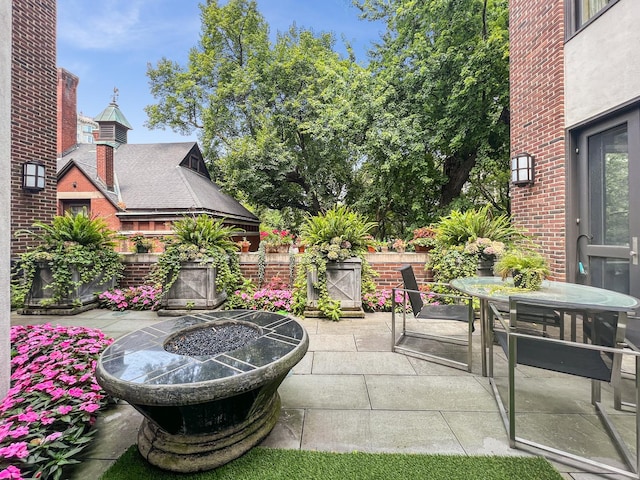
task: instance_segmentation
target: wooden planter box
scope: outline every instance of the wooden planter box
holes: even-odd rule
[[[161,304],[162,308],[169,309],[189,309],[210,310],[216,308],[226,300],[227,296],[226,291],[219,291],[217,285],[217,269],[209,263],[187,262],[183,263],[180,271],[178,277],[167,293],[162,299]]]
[[[331,262],[327,263],[327,288],[329,296],[333,299],[340,301],[340,308],[345,311],[350,311],[353,313],[344,316],[354,316],[353,311],[357,312],[355,316],[359,316],[362,311],[361,278],[362,267],[360,258],[354,257],[341,262]],[[319,297],[319,291],[314,286],[317,280],[317,272],[313,271],[308,273],[307,280],[307,309],[312,310],[317,309]]]
[[[43,306],[42,301],[46,303],[52,299],[52,289],[46,287],[52,283],[53,275],[50,265],[45,262],[41,262],[37,265],[32,286],[25,300],[25,307],[18,313],[27,314],[55,314],[66,315],[79,313],[96,307],[98,302],[98,294],[115,286],[114,278],[106,279],[101,275],[92,281],[80,285],[67,297],[56,303]],[[74,281],[78,281],[80,277],[79,273],[74,269],[71,274]]]

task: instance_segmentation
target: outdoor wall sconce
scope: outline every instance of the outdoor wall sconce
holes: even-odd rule
[[[527,153],[521,153],[511,159],[511,178],[512,184],[519,186],[532,185],[534,182],[534,157]]]
[[[39,162],[31,161],[23,163],[22,180],[22,187],[26,190],[35,192],[40,191],[45,189],[45,166]]]

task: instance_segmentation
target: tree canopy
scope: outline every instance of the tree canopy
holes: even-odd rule
[[[361,10],[363,19],[383,19],[387,31],[372,51],[370,65],[362,68],[351,55],[345,59],[335,52],[335,39],[332,33],[317,33],[294,26],[269,41],[269,28],[253,0],[230,0],[223,6],[212,0],[201,6],[202,30],[199,45],[192,49],[186,67],[165,59],[148,68],[151,91],[158,103],[147,107],[148,127],[169,127],[184,134],[197,130],[213,174],[227,191],[261,208],[292,209],[315,214],[345,202],[378,223],[378,236],[394,235],[432,221],[448,207],[490,203],[502,210],[507,208],[508,162],[508,27],[507,0],[352,0]]]

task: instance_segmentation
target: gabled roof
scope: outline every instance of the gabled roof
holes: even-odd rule
[[[195,155],[201,163],[202,156],[196,141],[176,143],[142,144],[121,144],[114,152],[115,192],[108,192],[101,180],[97,177],[95,145],[79,145],[77,149],[58,160],[58,178],[62,177],[72,165],[77,165],[102,193],[114,203],[123,202],[127,213],[137,214],[185,211],[208,211],[222,217],[256,223],[260,221],[236,200],[222,192],[219,187],[206,176],[180,164],[186,159],[185,165],[189,164],[188,159]]]

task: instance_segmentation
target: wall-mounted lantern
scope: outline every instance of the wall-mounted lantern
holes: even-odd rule
[[[29,191],[40,191],[45,189],[45,166],[39,162],[31,161],[23,163],[22,180],[22,188]]]
[[[516,156],[511,159],[511,180],[512,184],[519,186],[532,185],[534,182],[534,157],[527,153],[523,153]]]

